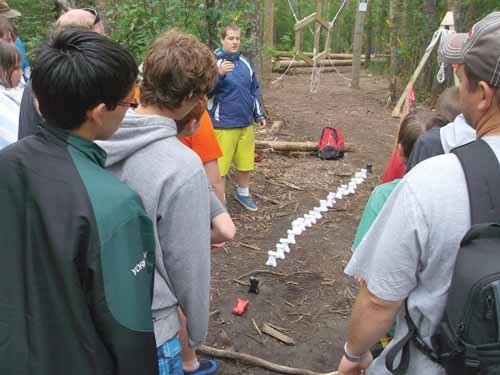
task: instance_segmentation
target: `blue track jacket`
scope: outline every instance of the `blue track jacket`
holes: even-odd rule
[[[264,117],[261,102],[261,98],[258,80],[248,60],[244,57],[239,52],[233,55],[226,54],[221,48],[215,51],[218,66],[225,60],[233,62],[235,66],[233,70],[224,76],[219,76],[217,84],[213,91],[209,94],[208,111],[212,120],[214,127],[219,129],[234,128],[242,128],[253,124],[254,121],[261,121]]]

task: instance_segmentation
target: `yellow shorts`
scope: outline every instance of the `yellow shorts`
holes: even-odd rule
[[[221,176],[226,176],[232,163],[234,163],[235,167],[238,171],[250,171],[254,170],[254,153],[255,149],[254,132],[254,126],[251,125],[243,128],[215,129],[215,131],[223,156],[218,159],[218,165],[220,170]]]

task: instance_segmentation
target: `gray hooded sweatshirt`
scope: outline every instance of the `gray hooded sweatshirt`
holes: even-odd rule
[[[199,157],[176,138],[176,123],[167,117],[140,115],[129,109],[120,128],[110,140],[98,143],[108,153],[107,168],[116,176],[139,194],[147,212],[154,224],[156,243],[156,266],[152,307],[156,340],[158,347],[178,333],[180,326],[177,308],[179,305],[187,317],[190,347],[195,347],[204,341],[208,329],[210,277],[210,226],[208,181]]]

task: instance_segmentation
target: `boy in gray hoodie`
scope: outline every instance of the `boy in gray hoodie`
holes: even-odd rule
[[[203,342],[208,331],[210,276],[210,226],[208,181],[199,157],[177,139],[176,120],[180,120],[194,108],[205,97],[216,81],[217,75],[216,63],[210,50],[193,36],[174,31],[170,31],[160,36],[152,45],[144,61],[144,75],[140,90],[140,102],[135,110],[129,110],[120,128],[110,140],[100,144],[108,153],[107,168],[140,195],[149,217],[154,221],[156,245],[156,264],[153,302],[152,306],[156,339],[157,343],[160,375],[183,375],[181,348],[178,336],[180,327],[178,307],[186,314],[190,346],[195,347]]]

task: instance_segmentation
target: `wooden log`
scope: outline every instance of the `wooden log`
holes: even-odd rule
[[[268,369],[268,370],[284,374],[297,375],[338,375],[337,371],[326,373],[320,373],[305,369],[294,368],[277,364],[248,354],[226,350],[219,349],[204,345],[202,345],[197,348],[197,352],[203,354],[214,357],[240,361],[250,365]]]
[[[321,73],[324,73],[339,72],[346,75],[350,75],[351,71],[350,66],[346,67],[325,67],[321,69]],[[295,75],[306,74],[310,75],[312,72],[312,66],[310,67],[293,68],[286,74],[291,75]],[[273,70],[273,72],[278,73],[283,73],[283,70]]]
[[[259,149],[271,148],[277,151],[299,151],[308,152],[317,150],[318,143],[314,142],[300,142],[278,141],[274,141],[256,140],[255,143],[256,148]],[[344,147],[344,152],[355,152],[355,147],[351,144],[346,143]]]
[[[352,54],[340,53],[330,53],[325,57],[332,59],[343,60],[347,60],[352,59]],[[294,56],[294,52],[284,51],[277,51],[276,53],[275,51],[275,56],[279,58],[288,58],[289,60]],[[313,57],[313,53],[311,52],[302,52],[301,54],[308,57]]]
[[[294,62],[283,60],[285,61],[277,61],[273,63],[273,69],[279,70],[281,69],[285,70],[288,66],[295,67],[312,67],[312,64],[304,61],[292,61]],[[324,66],[352,66],[352,60],[321,60],[316,62],[317,66],[323,65]]]

